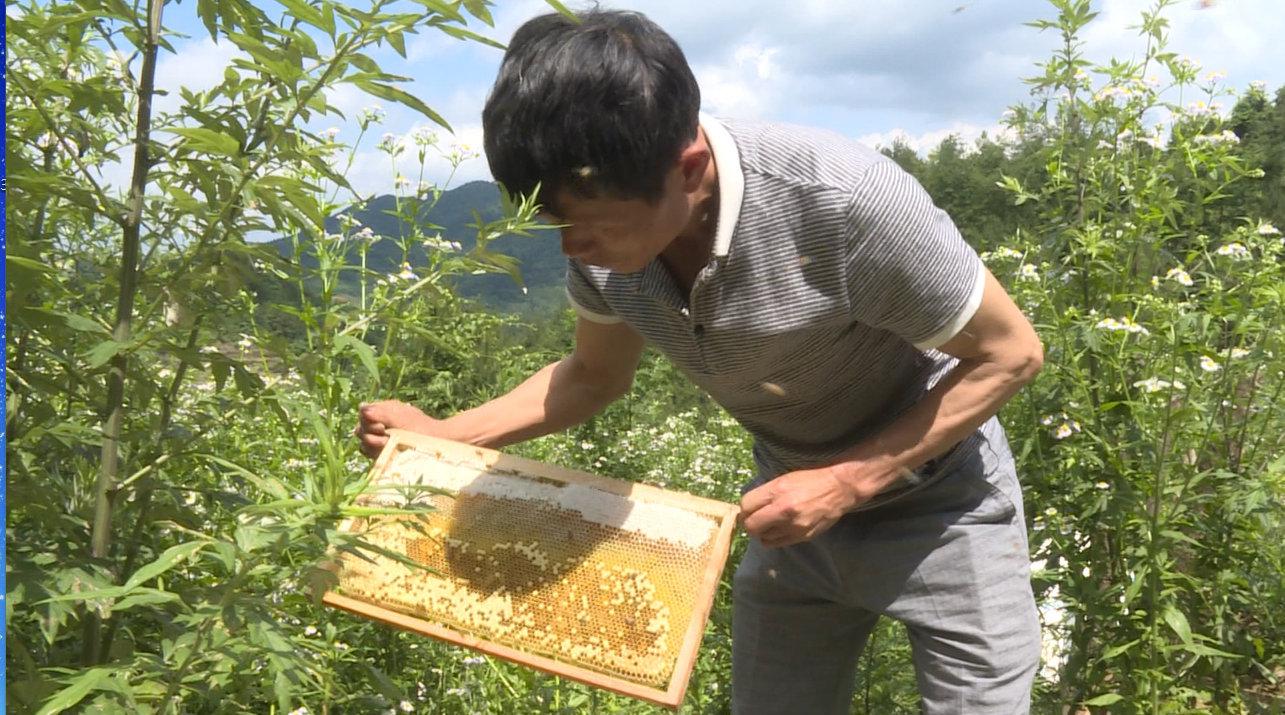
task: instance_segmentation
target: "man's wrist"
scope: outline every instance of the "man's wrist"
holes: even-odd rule
[[[845,487],[850,496],[850,507],[860,506],[885,489],[896,480],[898,473],[895,469],[883,468],[873,463],[851,460],[838,463],[828,468],[832,477]]]
[[[478,446],[484,446],[482,437],[476,430],[469,427],[469,422],[466,411],[451,416],[436,422],[433,426],[433,433],[442,438]]]

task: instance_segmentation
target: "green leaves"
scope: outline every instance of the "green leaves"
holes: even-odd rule
[[[204,152],[218,156],[234,158],[240,155],[240,144],[235,138],[214,130],[202,127],[194,127],[186,128],[180,127],[168,130],[186,139],[185,145],[189,150],[197,152]]]
[[[497,319],[465,320],[445,278],[464,262],[456,252],[417,279],[375,286],[371,270],[349,283],[356,242],[338,242],[330,218],[355,197],[334,152],[344,148],[318,130],[318,122],[338,111],[328,98],[345,81],[377,100],[402,104],[448,128],[444,119],[375,60],[385,51],[407,52],[407,37],[425,31],[495,44],[462,27],[467,19],[491,20],[489,4],[444,1],[358,6],[326,0],[196,0],[195,14],[210,37],[233,51],[215,86],[175,91],[145,137],[152,160],[140,205],[126,205],[127,189],[101,186],[103,165],[120,162],[138,132],[136,107],[161,97],[142,75],[147,6],[108,0],[53,5],[21,1],[11,8],[7,48],[17,59],[9,69],[7,215],[10,336],[7,409],[12,529],[29,536],[11,548],[10,639],[13,710],[45,712],[172,707],[185,712],[224,708],[258,713],[275,700],[282,711],[329,698],[336,710],[376,711],[369,685],[385,673],[384,693],[406,693],[404,670],[379,667],[351,682],[336,677],[334,657],[284,623],[320,614],[294,586],[338,537],[334,528],[366,483],[347,428],[361,391],[395,389],[419,380],[418,353],[439,351],[416,331],[432,332],[452,361],[481,360],[468,337],[495,328]],[[126,364],[120,407],[119,466],[99,504],[94,500],[108,403],[102,374],[116,361]],[[278,251],[293,240],[333,242],[331,254]],[[127,239],[140,272],[127,280],[121,264]],[[165,30],[158,40],[162,52],[186,52]],[[90,533],[107,544],[105,555],[91,558]],[[131,331],[107,321],[128,314]],[[110,515],[93,528],[100,504]],[[450,379],[442,390],[467,392]]]
[[[1119,702],[1124,699],[1123,696],[1116,693],[1107,693],[1085,700],[1082,704],[1086,706],[1095,707],[1108,706]]]
[[[289,492],[285,484],[276,479],[261,476],[240,465],[216,455],[198,453],[193,456],[226,468],[231,473],[245,479],[265,493],[278,500],[284,500],[289,498]]]
[[[128,343],[122,343],[112,339],[108,339],[100,342],[91,348],[85,355],[87,362],[87,367],[91,369],[96,369],[104,365],[118,354],[128,347]]]
[[[1023,188],[1017,178],[1009,176],[1001,175],[1001,180],[995,183],[996,185],[1012,193],[1014,197],[1013,201],[1015,205],[1021,205],[1030,200],[1037,198],[1035,195],[1028,192]]]
[[[453,131],[449,123],[423,101],[407,92],[391,85],[372,80],[358,78],[350,80],[354,85],[373,96],[402,104],[419,112],[431,120],[449,131]]]
[[[1094,14],[1085,0],[1056,0],[1057,19],[1035,23],[1062,34],[1062,43],[1032,82],[1040,104],[1014,113],[1011,123],[1042,170],[1026,176],[1001,163],[997,185],[1038,213],[1001,248],[987,248],[1013,299],[1039,328],[1049,356],[1044,373],[1006,409],[1006,426],[1021,455],[1028,505],[1074,516],[1036,520],[1031,542],[1044,544],[1039,557],[1066,562],[1042,577],[1056,583],[1073,619],[1066,629],[1067,664],[1060,675],[1062,691],[1094,694],[1084,705],[1124,713],[1151,712],[1150,703],[1190,703],[1205,683],[1233,683],[1249,637],[1242,614],[1252,612],[1274,632],[1282,632],[1279,598],[1266,602],[1257,588],[1221,575],[1227,569],[1278,583],[1285,564],[1261,545],[1279,540],[1283,511],[1264,519],[1250,518],[1240,505],[1259,502],[1266,466],[1261,456],[1242,451],[1240,434],[1257,433],[1279,448],[1285,427],[1261,391],[1282,393],[1279,378],[1248,387],[1284,365],[1278,359],[1260,360],[1261,349],[1278,355],[1285,345],[1276,327],[1282,310],[1265,287],[1285,284],[1279,241],[1265,246],[1249,234],[1255,212],[1239,201],[1235,183],[1247,173],[1240,150],[1217,116],[1194,103],[1186,109],[1168,104],[1164,88],[1202,98],[1195,65],[1165,48],[1164,1],[1143,15],[1144,49],[1126,61],[1093,61],[1083,55],[1081,37]],[[1172,113],[1171,124],[1161,131],[1145,118],[1156,112]],[[1059,430],[1071,418],[1083,431]],[[1269,263],[1258,258],[1253,244],[1272,256]],[[1233,699],[1235,686],[1228,685],[1218,697]],[[1113,692],[1097,693],[1106,680]]]
[[[544,0],[548,5],[556,10],[556,11],[569,18],[579,20],[577,15],[562,3],[557,0]]]
[[[288,10],[291,15],[306,23],[324,31],[333,36],[335,30],[333,13],[330,13],[328,18],[319,10],[311,5],[305,0],[275,0]]]
[[[134,604],[142,602],[158,603],[177,599],[176,595],[171,598],[158,589],[142,589],[142,584],[160,576],[182,562],[187,560],[209,545],[209,541],[195,541],[177,545],[169,548],[154,560],[134,572],[123,585],[97,588],[78,588],[67,593],[53,596],[46,600],[50,602],[79,601],[112,601],[140,593],[149,594],[145,597],[130,602]],[[111,609],[110,602],[107,609]]]
[[[340,351],[350,351],[358,358],[376,386],[379,382],[379,372],[373,348],[364,342],[348,334],[341,334],[336,336],[335,341],[336,348]]]
[[[172,568],[176,565],[193,557],[200,551],[208,546],[208,541],[196,541],[177,545],[169,548],[152,562],[142,567],[127,580],[123,587],[124,591],[129,591],[145,582],[155,578]]]
[[[1183,643],[1188,644],[1192,643],[1192,634],[1190,625],[1185,615],[1173,605],[1169,603],[1162,612],[1162,618],[1170,627]]]
[[[110,667],[94,667],[71,678],[68,685],[44,703],[38,711],[36,715],[54,715],[75,706],[90,693],[97,690],[109,690],[119,692],[124,692],[122,685],[113,677],[118,670]]]

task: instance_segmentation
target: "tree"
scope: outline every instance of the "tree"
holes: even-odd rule
[[[286,710],[297,691],[321,683],[336,698],[334,674],[282,644],[288,640],[264,591],[299,578],[299,570],[333,544],[356,548],[335,530],[356,493],[337,424],[384,368],[395,375],[402,364],[377,356],[366,335],[374,322],[386,349],[412,320],[455,309],[433,286],[449,270],[503,268],[503,257],[485,253],[486,242],[532,228],[533,201],[505,198],[501,217],[476,223],[475,250],[356,305],[338,301],[332,289],[345,266],[326,257],[312,269],[245,239],[255,231],[306,237],[339,252],[353,237],[328,233],[324,218],[339,208],[337,190],[352,190],[330,159],[338,145],[307,130],[309,120],[335,113],[326,91],[346,83],[375,98],[406,105],[442,125],[446,122],[371,58],[371,49],[386,45],[404,56],[406,35],[426,30],[495,45],[466,27],[470,20],[492,22],[485,1],[350,4],[283,0],[277,13],[240,0],[197,0],[195,9],[211,39],[240,49],[218,85],[204,92],[181,90],[177,109],[157,111],[157,57],[173,50],[161,0],[129,5],[109,0],[11,5],[7,29],[7,104],[8,386],[12,400],[7,418],[11,529],[28,536],[10,543],[10,626],[11,704],[54,713],[89,697],[131,712],[198,710],[229,696],[255,711],[271,700]],[[227,335],[222,315],[255,312],[247,287],[265,275],[293,279],[301,298],[287,306],[303,328],[301,346],[282,338]],[[254,454],[255,434],[239,431],[249,422],[315,441],[324,467],[295,481],[261,475],[237,460]],[[124,160],[131,174],[123,195],[102,181],[100,167]],[[271,693],[235,674],[232,665],[261,661]]]

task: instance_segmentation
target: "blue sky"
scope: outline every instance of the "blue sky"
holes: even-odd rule
[[[985,130],[994,133],[1005,108],[1028,98],[1021,78],[1035,73],[1035,63],[1046,57],[1057,38],[1022,24],[1054,13],[1051,5],[1031,0],[797,0],[789,4],[761,0],[641,0],[629,3],[612,0],[602,7],[640,10],[667,29],[684,49],[702,87],[705,112],[824,126],[873,145],[886,144],[896,135],[925,150],[952,132],[971,140]],[[1171,49],[1196,61],[1206,70],[1226,73],[1226,85],[1239,90],[1258,80],[1272,90],[1285,83],[1285,11],[1285,0],[1181,0],[1168,10]],[[477,151],[481,146],[480,110],[501,58],[501,51],[432,32],[410,39],[406,61],[388,49],[374,54],[386,70],[416,78],[408,89],[439,111],[456,129],[456,138],[443,134],[443,144],[459,142]],[[157,82],[165,88],[211,86],[235,53],[229,43],[214,44],[194,18],[195,2],[167,6],[167,25],[190,36],[176,40],[177,54],[162,57]],[[1133,26],[1151,2],[1140,0],[1100,0],[1094,4],[1101,14],[1085,33],[1087,55],[1094,60],[1141,55],[1144,47]],[[396,171],[374,145],[385,131],[401,136],[429,123],[417,113],[381,102],[389,116],[359,151],[348,178],[363,192],[390,192]],[[497,25],[492,29],[475,22],[472,28],[504,42],[524,19],[549,10],[541,0],[499,0],[493,10]],[[338,127],[340,142],[356,139],[356,113],[375,102],[347,85],[330,98],[349,118],[332,117],[317,123],[315,128]],[[463,163],[453,183],[490,177],[481,158]],[[428,179],[443,182],[449,169],[443,160],[429,164]],[[398,168],[412,178],[418,170],[404,165]]]

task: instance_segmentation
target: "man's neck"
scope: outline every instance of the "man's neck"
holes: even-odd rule
[[[698,190],[692,197],[693,207],[688,225],[669,245],[661,255],[662,260],[676,279],[685,294],[689,294],[696,277],[708,262],[713,251],[718,224],[719,196],[718,176],[715,163],[712,159],[707,165]],[[708,143],[702,128],[702,138]]]

